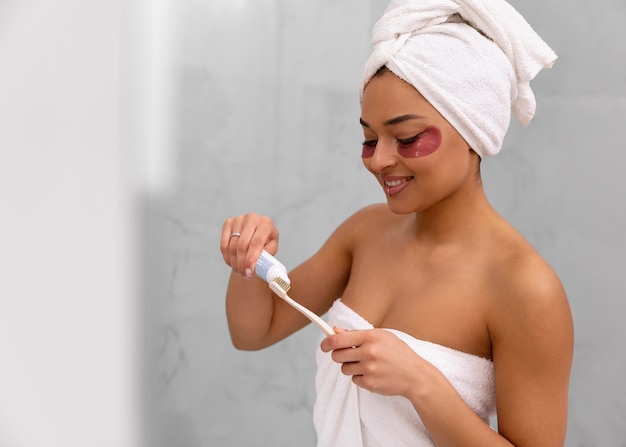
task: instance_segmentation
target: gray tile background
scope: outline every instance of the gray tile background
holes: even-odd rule
[[[386,0],[208,0],[96,0],[87,3],[76,0],[0,1],[0,267],[0,444],[21,447],[47,446],[136,447],[145,427],[149,435],[147,447],[313,446],[314,350],[321,336],[312,326],[264,352],[236,352],[230,344],[224,314],[224,293],[229,270],[221,261],[217,243],[224,218],[250,210],[273,216],[281,231],[280,259],[290,268],[314,252],[339,222],[363,205],[385,199],[360,162],[357,86],[368,51],[371,27],[386,5]],[[626,115],[626,4],[623,0],[512,1],[560,56],[554,68],[541,73],[533,85],[540,104],[534,122],[526,129],[513,123],[501,154],[483,162],[484,182],[493,205],[524,233],[560,274],[570,297],[576,332],[567,446],[626,446],[625,280],[625,146],[621,139]],[[135,407],[143,389],[151,423],[143,428]],[[142,351],[147,363],[139,384],[135,380]],[[142,290],[141,304],[132,299]]]
[[[224,316],[224,291],[229,271],[222,263],[218,250],[219,231],[224,218],[249,210],[273,216],[281,231],[280,260],[292,267],[315,251],[338,223],[362,205],[385,199],[360,163],[357,85],[369,47],[369,30],[388,2],[359,0],[302,2],[288,0],[260,2],[181,2],[182,37],[176,61],[177,121],[177,187],[152,203],[162,256],[158,258],[165,273],[149,298],[162,309],[162,366],[169,379],[161,397],[167,412],[165,426],[181,446],[314,445],[311,411],[313,401],[314,349],[320,337],[312,327],[264,352],[237,352],[230,346]],[[501,155],[484,161],[484,179],[491,202],[536,246],[560,274],[570,298],[576,326],[576,350],[572,378],[568,446],[626,446],[626,352],[623,347],[626,303],[624,278],[626,211],[624,204],[626,148],[622,140],[626,110],[626,4],[620,0],[562,2],[555,0],[526,2],[512,1],[560,57],[553,69],[542,72],[533,84],[539,105],[534,122],[525,129],[513,122]]]

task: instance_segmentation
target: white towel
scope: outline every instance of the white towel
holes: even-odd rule
[[[481,157],[498,153],[510,122],[511,109],[522,125],[527,125],[534,115],[537,103],[529,83],[542,68],[550,68],[558,57],[513,7],[503,0],[393,0],[372,30],[373,51],[366,64],[361,84],[361,94],[375,72],[384,65],[401,78],[415,87],[461,135]]]
[[[317,398],[314,409],[314,420],[318,438],[318,447],[359,447],[392,446],[396,447],[435,446],[411,403],[403,397],[378,395],[356,386],[349,377],[341,373],[341,365],[333,362],[329,353],[323,353],[319,348],[316,354],[318,368],[316,378]],[[417,353],[440,369],[474,412],[486,422],[495,412],[495,392],[493,363],[489,360],[443,346],[417,339],[400,331],[388,329],[406,343]],[[329,324],[347,329],[373,329],[372,325],[347,306],[337,299],[328,313]]]

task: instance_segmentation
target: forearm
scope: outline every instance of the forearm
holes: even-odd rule
[[[475,414],[458,393],[443,374],[433,366],[432,370],[428,372],[427,384],[422,390],[418,390],[410,399],[430,435],[438,447],[474,447],[483,447],[487,446],[500,447],[510,447],[514,445],[495,431]]]
[[[266,282],[256,277],[246,278],[237,273],[233,272],[230,277],[226,295],[226,311],[229,329],[233,344],[237,349],[250,350],[257,350],[265,347],[269,344],[265,341],[270,330],[274,311],[274,302],[273,295]]]

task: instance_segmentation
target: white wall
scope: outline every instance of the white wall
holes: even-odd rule
[[[130,154],[123,143],[123,19],[122,2],[104,0],[87,2],[64,0],[52,2],[41,0],[17,1],[0,1],[0,445],[14,447],[134,447],[140,444],[140,427],[138,374],[138,301],[133,290],[137,283]]]

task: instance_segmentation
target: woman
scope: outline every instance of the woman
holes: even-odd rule
[[[526,240],[491,207],[482,188],[480,158],[499,152],[512,110],[524,125],[533,117],[535,105],[529,82],[542,67],[549,67],[556,57],[517,12],[502,0],[393,1],[373,30],[374,49],[367,63],[361,89],[362,161],[384,189],[388,203],[365,207],[341,224],[316,254],[289,273],[292,297],[318,314],[326,313],[337,334],[325,337],[317,353],[318,366],[315,423],[320,446],[430,445],[445,446],[563,446],[566,431],[568,387],[573,347],[572,320],[565,292],[556,274]],[[260,349],[278,342],[306,325],[308,321],[270,291],[266,283],[251,275],[256,260],[263,248],[273,254],[278,250],[278,231],[270,218],[251,213],[225,220],[220,251],[233,270],[227,292],[227,313],[233,344],[240,349]],[[497,432],[487,422],[496,414],[498,423]]]

